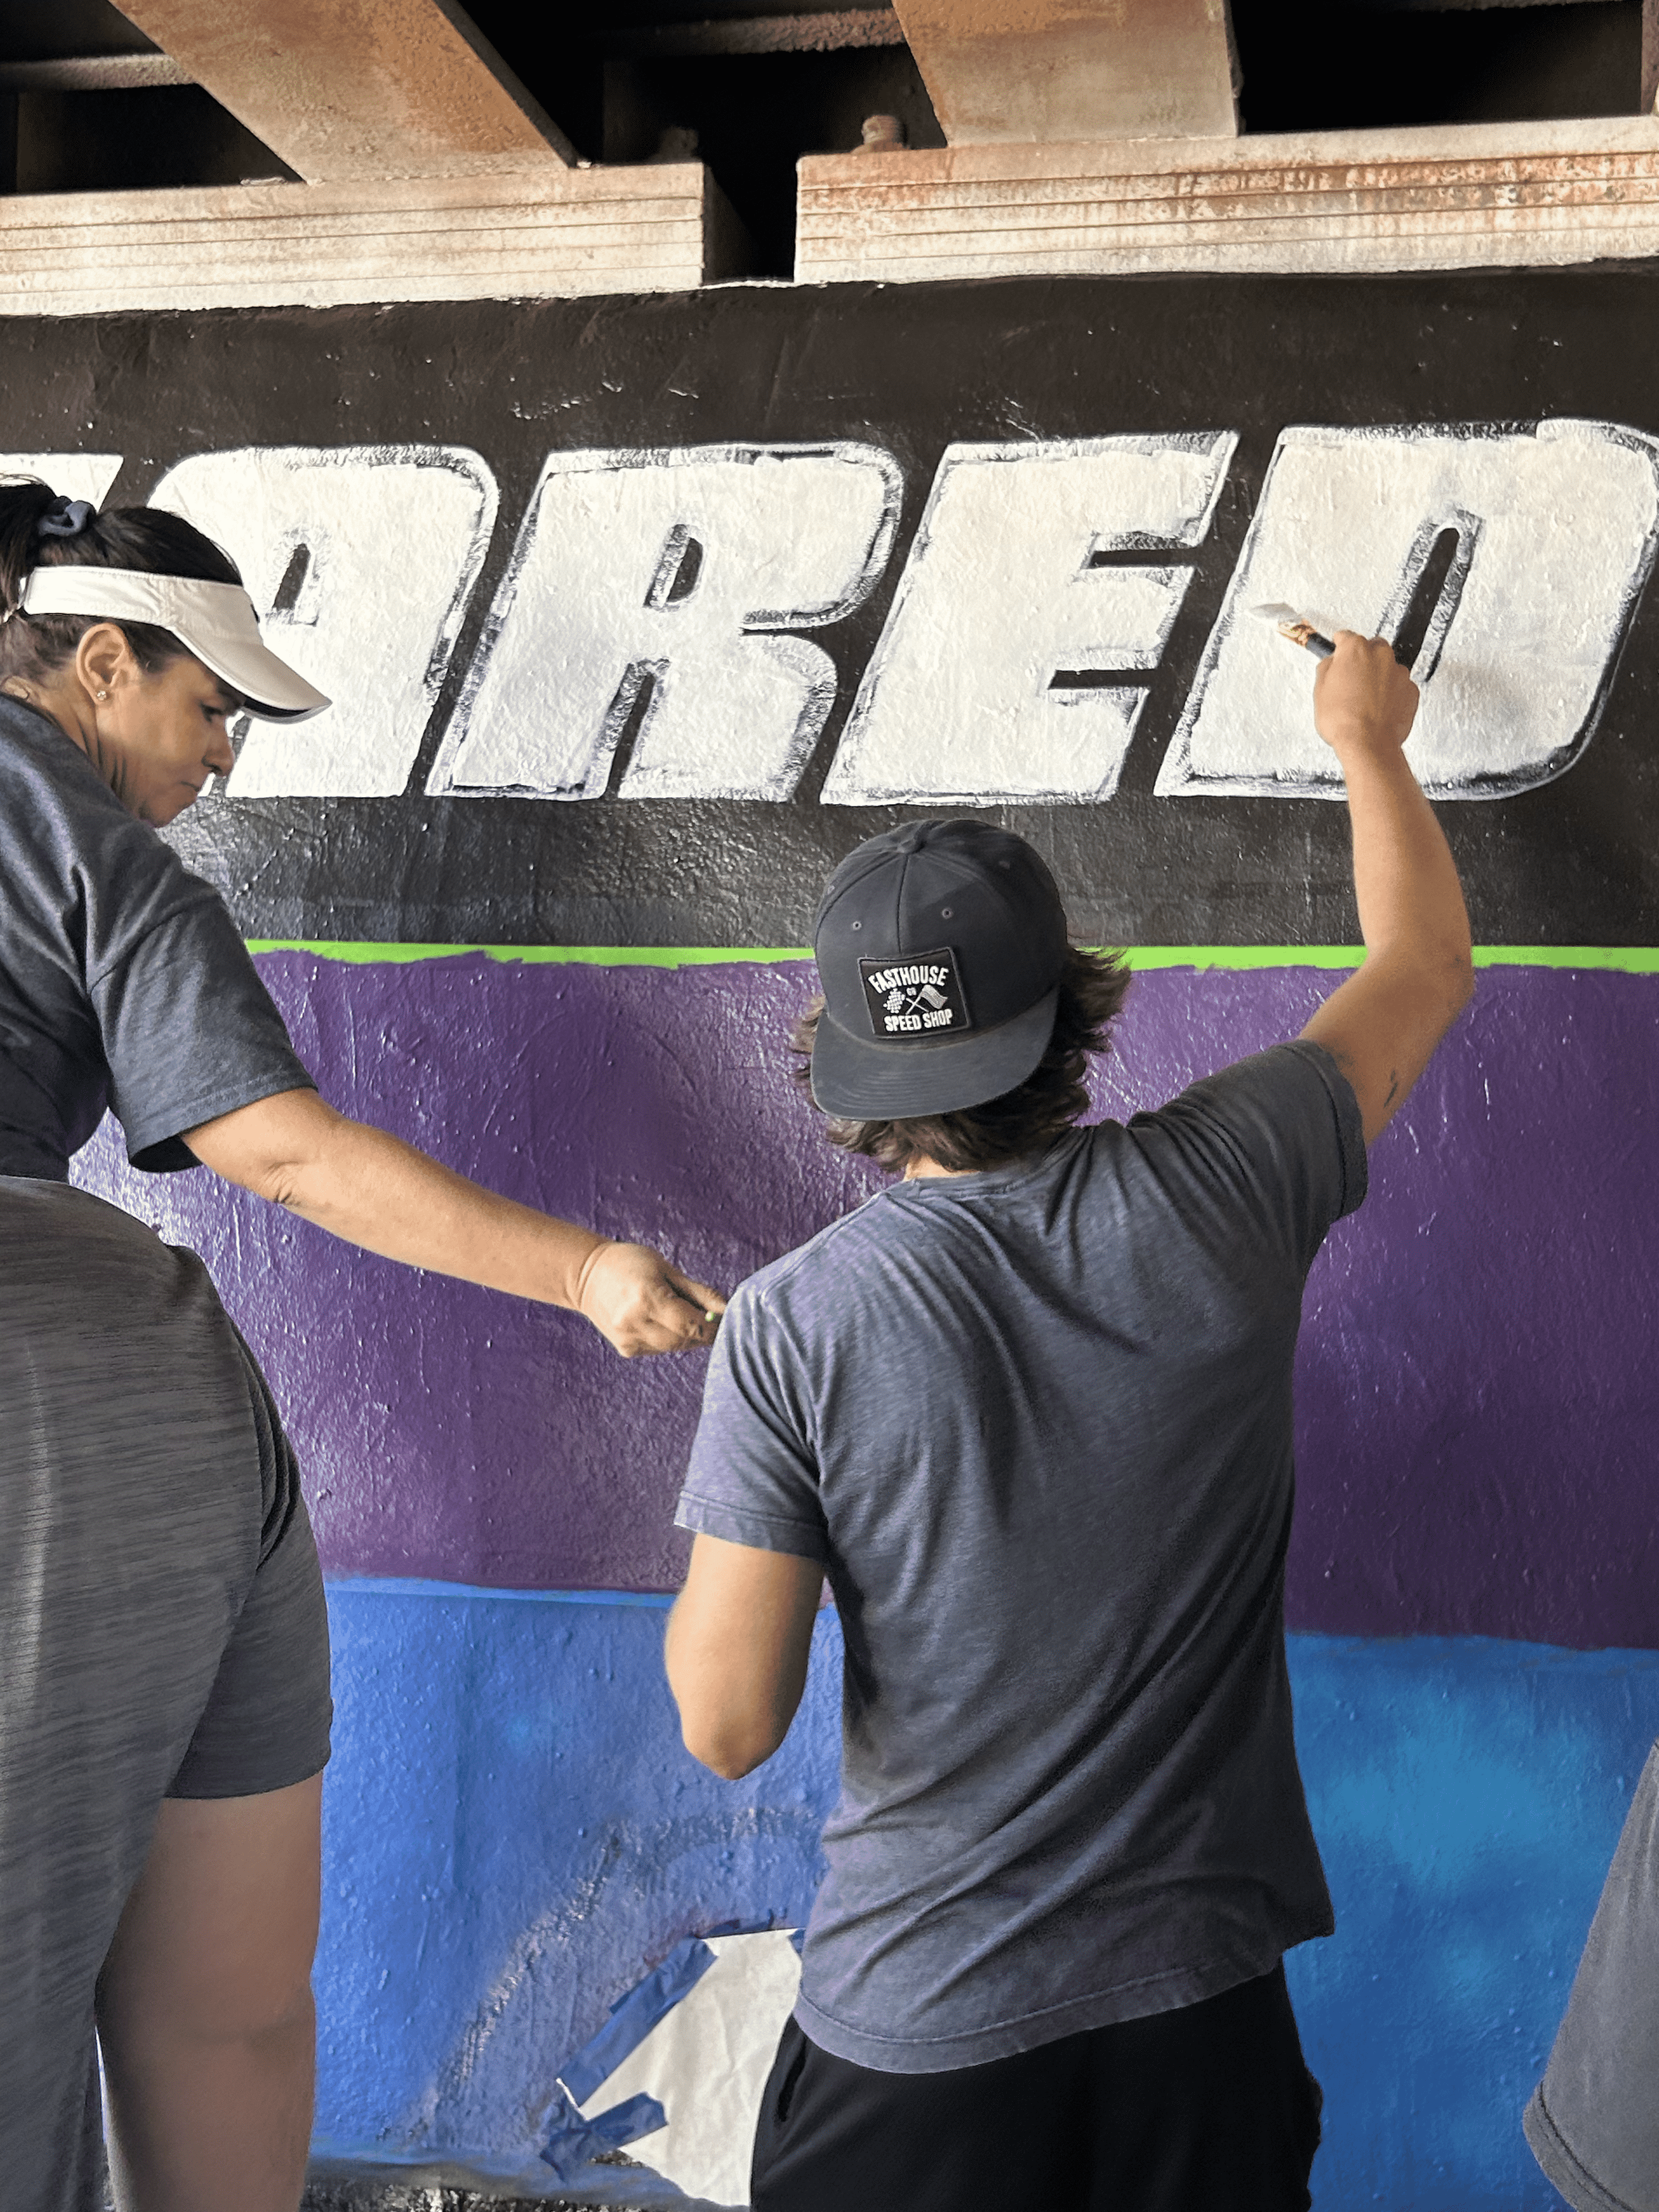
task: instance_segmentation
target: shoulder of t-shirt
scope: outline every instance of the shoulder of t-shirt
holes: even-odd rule
[[[5,712],[8,702],[0,698],[0,786],[27,800],[25,811],[9,813],[8,827],[13,834],[27,827],[63,840],[63,849],[82,850],[114,842],[136,850],[153,851],[162,863],[188,872],[157,831],[132,815],[81,750],[38,713],[23,708]]]
[[[71,826],[78,822],[132,822],[113,792],[79,750],[40,714],[0,697],[0,788],[27,802],[21,811],[7,808],[6,829],[13,835],[52,825]]]
[[[29,709],[5,714],[0,701],[0,848],[9,848],[38,878],[67,883],[83,872],[96,883],[118,884],[136,937],[173,912],[218,896],[210,885],[191,871],[156,830],[131,814],[78,749]],[[26,886],[14,878],[9,895],[17,897]]]
[[[1322,1089],[1337,1118],[1340,1132],[1346,1139],[1350,1123],[1357,1139],[1363,1129],[1363,1119],[1354,1089],[1328,1050],[1314,1041],[1299,1037],[1283,1041],[1220,1071],[1209,1081],[1221,1087],[1234,1082],[1268,1097],[1277,1091],[1306,1091],[1310,1072]]]
[[[1328,1049],[1311,1039],[1298,1036],[1270,1048],[1273,1054],[1289,1054],[1313,1069],[1321,1079],[1340,1119],[1351,1117],[1357,1128],[1363,1128],[1363,1115],[1351,1082]]]
[[[892,1218],[895,1211],[887,1204],[889,1191],[880,1189],[847,1214],[842,1215],[805,1243],[756,1271],[739,1285],[730,1303],[732,1307],[750,1306],[776,1313],[787,1304],[792,1291],[810,1290],[823,1269],[846,1266],[848,1244],[859,1244],[880,1234],[880,1225]]]
[[[1328,1127],[1335,1141],[1341,1168],[1342,1190],[1334,1218],[1355,1210],[1367,1194],[1368,1170],[1361,1112],[1352,1087],[1327,1049],[1309,1039],[1285,1040],[1194,1081],[1164,1107],[1150,1114],[1136,1115],[1129,1127],[1139,1133],[1161,1125],[1175,1131],[1188,1114],[1195,1110],[1213,1123],[1226,1127],[1230,1103],[1249,1121],[1283,1127],[1277,1108],[1307,1115],[1318,1099],[1331,1115]]]

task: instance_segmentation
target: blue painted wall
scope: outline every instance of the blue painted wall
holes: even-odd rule
[[[821,1623],[802,1712],[785,1748],[741,1784],[720,1783],[684,1752],[660,1662],[665,1604],[351,1580],[330,1585],[337,1718],[325,1796],[325,1913],[316,1979],[319,2018],[319,2138],[328,2148],[534,2155],[538,2121],[560,2064],[592,2035],[615,2001],[683,1938],[734,1922],[800,1925],[818,1880],[818,1832],[836,1791],[839,1750],[840,1640],[832,1615]]]
[[[331,1585],[340,1716],[326,1801],[328,1866],[318,1989],[321,2021],[320,2136],[333,2147],[534,2153],[539,2107],[560,2063],[599,2027],[612,2002],[680,1938],[737,1919],[794,1924],[807,1912],[817,1869],[817,1830],[834,1795],[839,1715],[839,1632],[832,1613],[821,1620],[806,1701],[785,1748],[742,1784],[716,1782],[683,1753],[660,1669],[663,1608],[647,1603],[351,1580]],[[1565,1650],[1482,1638],[1340,1639],[1299,1634],[1290,1644],[1303,1770],[1338,1912],[1338,1934],[1291,1955],[1290,1975],[1310,2062],[1327,2090],[1327,2136],[1314,2176],[1319,2212],[1508,2212],[1558,2203],[1521,2138],[1518,2114],[1543,2063],[1638,1771],[1659,1726],[1659,1653]]]
[[[1289,1638],[1299,1758],[1338,1917],[1336,1936],[1290,1954],[1286,1968],[1310,2063],[1326,2090],[1326,2136],[1313,2176],[1317,2212],[1500,2212],[1560,2204],[1522,2138],[1519,2115],[1543,2068],[1635,1782],[1659,1727],[1659,1652],[1578,1651],[1486,1638],[1333,1639],[1298,1634]]]

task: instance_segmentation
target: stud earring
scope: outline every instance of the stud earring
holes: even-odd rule
[[[100,702],[106,701],[108,695],[107,690],[100,689],[95,694],[95,697]]]

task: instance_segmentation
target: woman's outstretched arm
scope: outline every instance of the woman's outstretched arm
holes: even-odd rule
[[[616,1242],[489,1191],[387,1133],[341,1115],[308,1089],[267,1097],[185,1133],[191,1152],[215,1172],[355,1244],[388,1258],[581,1313],[624,1358],[712,1343],[725,1300],[718,1291],[688,1278],[649,1247]]]

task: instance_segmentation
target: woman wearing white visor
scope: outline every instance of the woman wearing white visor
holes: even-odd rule
[[[708,1342],[721,1300],[659,1258],[498,1198],[319,1100],[221,901],[155,834],[234,762],[226,721],[239,710],[298,720],[328,702],[261,643],[253,610],[228,557],[185,522],[155,509],[94,511],[35,483],[0,487],[0,2193],[10,2212],[90,2212],[103,2201],[96,2035],[103,2045],[117,2203],[131,2212],[292,2212],[301,2195],[314,2041],[308,1981],[318,1911],[319,1803],[330,1717],[322,1585],[293,1459],[267,1389],[197,1259],[66,1181],[69,1159],[112,1107],[136,1165],[157,1172],[200,1164],[378,1254],[583,1313],[625,1356]]]

